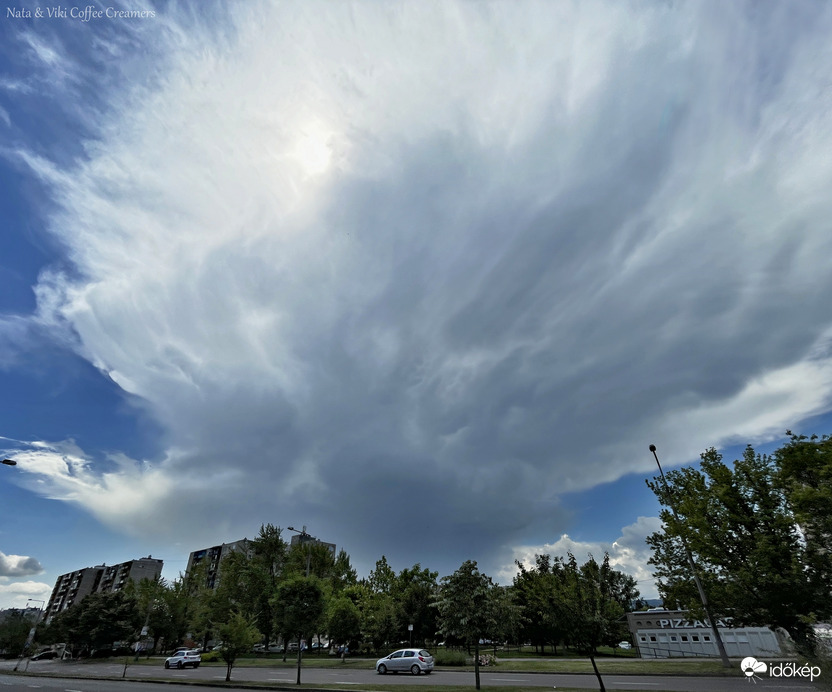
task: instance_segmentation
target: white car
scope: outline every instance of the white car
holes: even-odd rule
[[[176,652],[173,656],[166,658],[164,665],[166,669],[172,668],[182,669],[191,665],[194,668],[198,668],[201,662],[201,657],[200,653],[194,650],[183,650]]]
[[[630,642],[626,641],[622,641],[618,643],[618,647],[624,649],[628,649],[632,648],[632,646]]]
[[[400,671],[409,671],[412,675],[417,675],[421,673],[429,674],[434,668],[434,659],[425,649],[400,649],[381,659],[376,662],[375,667],[379,674],[385,674],[389,671],[396,673]]]

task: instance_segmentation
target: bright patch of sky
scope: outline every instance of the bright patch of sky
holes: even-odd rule
[[[656,528],[657,504],[642,482],[655,468],[647,447],[655,442],[666,466],[695,462],[707,446],[776,445],[786,429],[826,433],[832,407],[832,228],[832,47],[832,7],[822,4],[549,2],[337,3],[333,2],[121,4],[153,15],[138,19],[0,18],[0,210],[6,223],[0,246],[5,289],[0,294],[0,448],[20,463],[2,469],[2,502],[14,510],[0,531],[0,607],[46,596],[59,573],[153,554],[166,560],[166,577],[176,577],[190,551],[255,534],[261,523],[299,526],[346,549],[363,575],[383,553],[397,570],[418,563],[447,575],[469,557],[504,582],[537,551],[609,554],[653,597],[644,537]]]

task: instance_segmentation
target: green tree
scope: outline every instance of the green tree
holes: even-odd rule
[[[528,569],[519,561],[515,563],[519,570],[513,582],[513,587],[522,617],[519,627],[521,639],[531,641],[536,648],[544,649],[546,644],[550,644],[556,654],[557,646],[565,637],[567,618],[563,558],[535,554],[535,567]]]
[[[336,572],[335,559],[327,546],[321,543],[308,541],[296,543],[290,547],[286,560],[285,571],[286,575],[314,576],[323,581],[331,580]]]
[[[222,639],[222,643],[219,649],[220,656],[227,665],[225,682],[229,682],[231,678],[231,671],[236,660],[241,654],[249,652],[261,635],[253,622],[240,613],[232,613],[226,622],[218,623],[217,628],[219,635]]]
[[[413,641],[424,644],[426,640],[435,638],[437,628],[437,610],[430,606],[438,589],[438,572],[433,572],[426,568],[422,569],[418,563],[411,568],[405,568],[394,579],[392,594],[396,608],[397,631],[395,636],[399,642],[412,634]],[[408,628],[409,624],[414,626],[412,632]]]
[[[153,579],[143,579],[139,581],[129,581],[124,590],[128,596],[135,599],[138,612],[144,617],[144,624],[148,629],[148,635],[153,638],[155,650],[160,638],[170,636],[170,615],[167,605],[166,593],[169,587],[163,578],[158,576]]]
[[[606,554],[600,566],[591,555],[586,563],[579,567],[574,556],[570,552],[565,567],[565,581],[567,586],[565,608],[568,617],[569,637],[571,644],[588,655],[602,692],[606,689],[595,659],[598,646],[604,644],[611,645],[620,636],[621,630],[620,622],[625,610],[616,599],[614,589],[617,581],[609,564],[609,556]]]
[[[361,629],[360,614],[358,609],[349,598],[342,596],[332,602],[329,607],[328,630],[331,641],[337,644],[348,645],[350,641],[360,636]],[[346,657],[341,657],[344,662]]]
[[[325,614],[325,604],[324,591],[317,576],[305,577],[296,576],[288,579],[277,586],[272,602],[277,630],[297,637],[299,642],[318,630]],[[301,683],[302,648],[299,644],[297,662],[297,684]]]
[[[386,556],[383,555],[376,563],[375,567],[370,573],[367,582],[369,587],[372,592],[377,593],[392,594],[396,581],[396,574],[387,561]]]
[[[439,629],[444,635],[464,639],[469,645],[473,644],[475,649],[474,662],[476,689],[480,690],[479,651],[479,640],[496,629],[498,613],[497,602],[497,590],[490,577],[479,572],[476,561],[467,560],[453,575],[443,577],[435,603],[438,613]]]
[[[806,565],[806,573],[812,582],[811,590],[819,594],[832,595],[832,510],[832,437],[825,435],[823,437],[796,435],[787,430],[790,440],[772,454],[776,468],[775,483],[783,492],[789,508],[793,514],[804,548],[803,559]],[[821,599],[814,604],[818,611],[828,614],[832,608],[828,599]]]
[[[332,591],[334,595],[340,595],[349,587],[353,586],[358,582],[356,570],[352,566],[349,556],[342,548],[339,552],[335,560],[331,577]]]
[[[78,604],[64,611],[53,619],[50,626],[51,636],[60,638],[76,647],[93,650],[111,648],[115,642],[135,639],[143,623],[143,616],[139,611],[135,599],[122,591],[113,593],[94,593],[85,598]]]
[[[732,617],[736,625],[783,627],[800,647],[810,653],[814,648],[812,622],[815,617],[830,615],[830,581],[824,573],[823,559],[816,559],[819,552],[799,529],[799,521],[789,501],[790,497],[799,499],[803,485],[799,470],[805,466],[800,457],[807,450],[794,442],[791,449],[778,450],[773,459],[756,453],[750,445],[731,468],[723,462],[721,455],[713,447],[702,454],[700,468],[683,468],[667,472],[667,492],[657,478],[648,483],[664,507],[661,513],[663,528],[646,539],[654,551],[650,563],[655,565],[659,591],[666,602],[683,604],[700,617],[704,617],[686,559],[682,539],[686,542],[693,556],[714,615]],[[779,469],[774,459],[780,459]]]
[[[0,624],[0,651],[18,654],[23,651],[24,646],[27,641],[29,632],[34,624],[33,618],[27,616],[23,610],[9,610]]]
[[[270,524],[261,525],[259,534],[252,543],[252,557],[248,564],[249,569],[240,575],[238,583],[247,585],[247,601],[250,605],[249,610],[256,619],[257,626],[263,634],[263,642],[267,647],[272,638],[274,623],[274,614],[272,608],[271,599],[286,568],[288,543],[283,539],[281,528]]]

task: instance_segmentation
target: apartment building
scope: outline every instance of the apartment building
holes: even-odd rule
[[[102,565],[80,569],[58,577],[45,610],[45,619],[48,624],[54,616],[76,604],[92,593],[116,592],[122,590],[129,581],[138,581],[145,578],[154,579],[161,575],[163,561],[150,556],[111,566]]]
[[[230,543],[223,543],[219,545],[191,552],[189,556],[186,573],[191,575],[194,569],[207,562],[207,569],[206,584],[208,588],[215,589],[219,583],[219,570],[222,559],[232,552],[244,552],[249,559],[252,555],[251,541],[246,538]]]
[[[207,561],[206,585],[213,590],[218,587],[220,565],[223,559],[232,552],[243,551],[248,558],[252,558],[253,550],[252,541],[245,538],[240,540],[194,551],[190,553],[187,566],[187,574],[192,574],[193,570]],[[297,545],[317,544],[325,546],[334,558],[336,554],[336,544],[323,542],[308,534],[304,532],[291,537],[289,547]]]

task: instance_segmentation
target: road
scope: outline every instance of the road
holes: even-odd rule
[[[151,679],[175,682],[197,682],[214,683],[225,679],[225,667],[203,665],[199,668],[180,671],[140,665],[128,666],[127,677],[136,680],[148,680],[148,682],[121,681],[123,665],[109,662],[83,664],[49,661],[31,663],[26,677],[3,674],[14,666],[14,661],[0,665],[0,692],[30,691],[39,688],[64,692],[111,692],[117,679],[119,692],[137,691],[142,692],[172,691],[170,685],[149,683]],[[814,686],[809,680],[760,678],[754,685],[738,671],[735,677],[604,675],[604,681],[607,689],[685,692],[809,692],[822,689],[816,680]],[[379,676],[371,669],[303,668],[301,681],[308,684],[343,685],[348,688],[359,689],[361,685],[380,684],[394,688],[401,685],[455,685],[473,687],[474,673],[442,670],[428,675],[412,676],[408,674]],[[500,686],[598,689],[597,680],[593,675],[577,675],[538,673],[513,673],[481,670],[482,687]],[[295,669],[282,668],[240,667],[232,670],[232,681],[252,681],[290,686],[295,682]],[[76,676],[94,676],[99,679],[72,679]],[[63,677],[42,677],[38,673]]]

